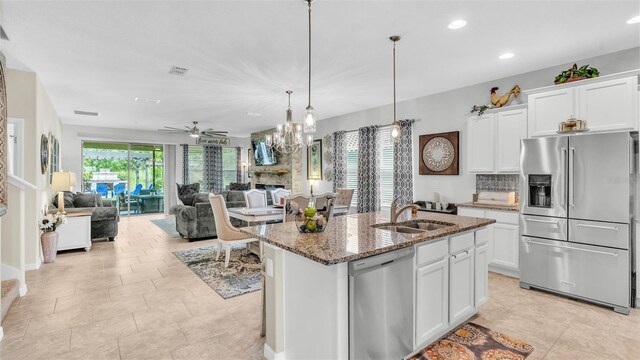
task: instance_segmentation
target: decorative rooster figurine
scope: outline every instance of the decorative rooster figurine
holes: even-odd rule
[[[496,87],[491,88],[491,92],[490,101],[494,106],[499,108],[508,103],[512,94],[517,98],[520,93],[520,87],[516,84],[512,89],[503,96],[500,96],[495,92],[500,88]]]

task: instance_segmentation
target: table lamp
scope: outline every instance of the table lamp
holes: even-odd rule
[[[58,192],[58,209],[59,213],[65,214],[64,205],[64,191],[72,191],[74,186],[76,186],[76,177],[75,173],[71,172],[65,172],[61,171],[59,172],[54,172],[52,178],[52,182],[51,187],[52,192]]]

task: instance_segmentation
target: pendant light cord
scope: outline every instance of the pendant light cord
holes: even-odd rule
[[[396,120],[396,41],[394,41],[393,44],[393,101],[394,121],[394,125],[397,121]]]
[[[308,93],[308,105],[310,108],[311,104],[311,50],[311,0],[307,0],[308,4],[308,70],[309,68],[308,79],[309,86]]]

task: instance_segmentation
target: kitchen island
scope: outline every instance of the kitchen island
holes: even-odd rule
[[[353,267],[361,261],[404,249],[411,251],[410,270],[405,279],[410,285],[410,293],[406,294],[411,314],[411,335],[400,340],[408,347],[406,355],[426,345],[473,316],[486,298],[487,279],[485,227],[496,221],[488,219],[420,212],[416,218],[405,212],[398,220],[398,225],[406,225],[401,229],[383,229],[390,221],[387,213],[378,212],[344,216],[333,218],[324,233],[299,234],[295,222],[241,228],[243,232],[264,242],[266,329],[265,357],[269,359],[343,359],[354,358],[355,340],[353,323],[360,310],[350,299],[353,295]],[[376,333],[385,334],[393,329],[374,329]],[[388,288],[381,279],[380,287]]]

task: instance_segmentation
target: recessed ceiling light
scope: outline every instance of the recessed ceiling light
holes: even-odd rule
[[[74,110],[74,114],[78,115],[95,116],[100,116],[100,113],[98,112],[94,112],[78,110]]]
[[[639,15],[637,16],[636,16],[626,21],[628,22],[625,23],[630,24],[635,24],[640,23],[640,15]]]
[[[134,101],[143,102],[154,103],[158,104],[160,101],[159,99],[147,98],[140,97],[136,97],[135,96]]]
[[[462,28],[463,27],[468,23],[464,20],[462,19],[458,19],[453,21],[448,25],[449,30],[450,29],[454,29],[453,30]]]
[[[503,60],[512,58],[516,55],[513,53],[508,52],[508,53],[501,54],[499,57],[499,59]]]

